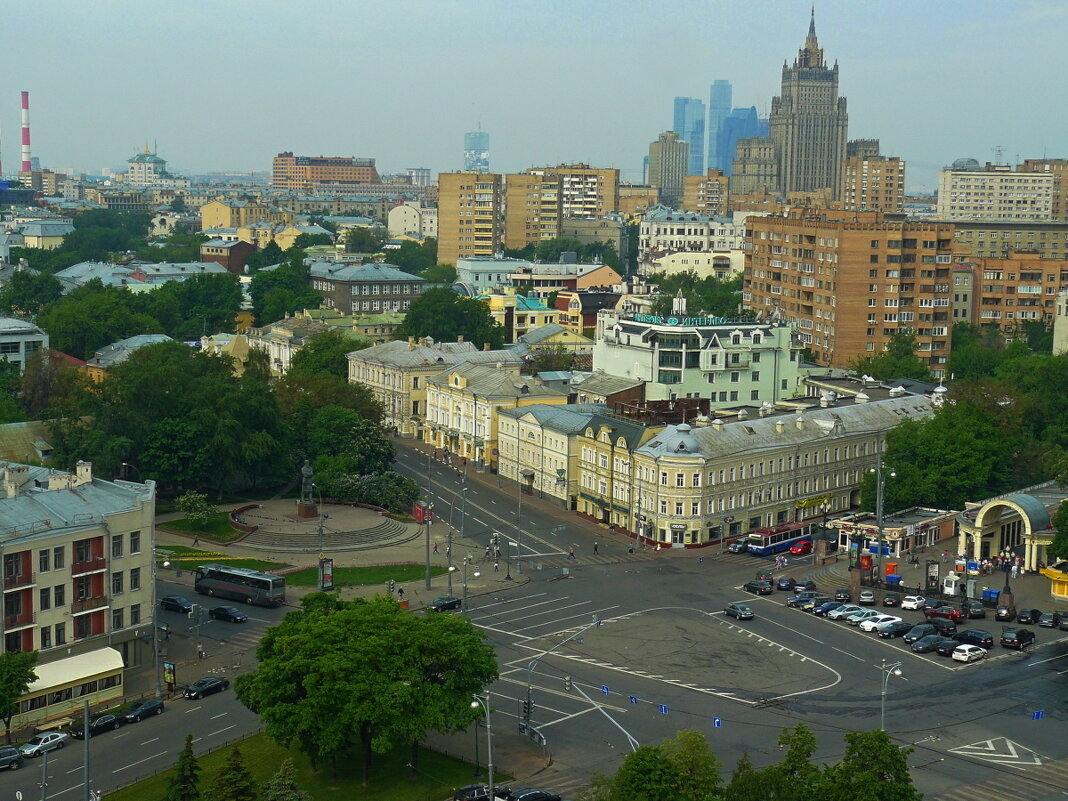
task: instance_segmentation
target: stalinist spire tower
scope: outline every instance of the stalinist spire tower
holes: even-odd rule
[[[828,68],[817,38],[813,10],[807,37],[792,66],[783,64],[781,94],[771,100],[770,137],[775,144],[779,165],[780,190],[784,192],[810,191],[831,187],[836,196],[840,190],[842,165],[847,141],[847,124],[846,99],[838,96],[839,67]]]

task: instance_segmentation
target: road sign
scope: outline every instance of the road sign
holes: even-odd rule
[[[602,685],[601,690],[602,694],[605,695],[609,695],[609,687],[606,685]]]
[[[699,564],[703,564],[704,562],[705,561],[703,556],[698,559]]]
[[[629,699],[630,703],[636,705],[638,704],[638,700],[636,696],[630,694]]]
[[[659,705],[659,710],[661,714],[668,714],[668,707],[665,705],[660,704],[662,705]]]
[[[713,717],[713,726],[717,728],[722,727],[722,721],[721,719],[717,717]]]
[[[1031,720],[1036,721],[1043,719],[1045,714],[1044,710],[1037,710],[1032,713]]]

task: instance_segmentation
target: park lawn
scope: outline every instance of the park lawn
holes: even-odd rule
[[[425,575],[425,565],[415,564],[397,564],[393,565],[375,565],[355,567],[333,567],[333,582],[335,586],[351,586],[384,584],[391,579],[401,584],[422,579]],[[313,567],[285,574],[287,585],[294,586],[317,586],[319,581],[318,568]],[[447,568],[439,566],[432,566],[431,573],[436,576],[446,574]]]
[[[160,527],[222,544],[233,542],[246,535],[244,533],[235,529],[229,524],[229,512],[216,512],[211,515],[202,523],[194,523],[187,518],[182,518],[159,524]]]
[[[318,773],[312,773],[307,757],[297,749],[283,749],[261,733],[198,758],[201,771],[200,788],[203,793],[208,789],[232,748],[239,745],[246,765],[255,780],[261,785],[277,772],[282,760],[288,757],[293,759],[297,784],[309,793],[313,801],[435,801],[452,796],[456,788],[472,783],[472,764],[423,749],[420,754],[418,775],[412,778],[409,770],[410,746],[400,745],[387,754],[375,754],[372,761],[371,783],[367,788],[361,785],[361,757],[357,754],[338,760],[336,780],[328,766],[321,766]],[[173,769],[168,769],[157,775],[106,795],[106,801],[140,801],[163,798]],[[501,775],[499,781],[507,781],[509,777]]]
[[[171,562],[171,569],[192,570],[202,564],[218,564],[230,566],[244,567],[255,570],[268,572],[287,567],[285,563],[273,562],[255,558],[235,556],[220,552],[176,545],[161,546],[158,550],[163,552],[160,557],[161,561],[165,559]]]

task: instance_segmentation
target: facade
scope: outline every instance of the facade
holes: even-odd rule
[[[464,134],[464,172],[488,173],[490,168],[489,161],[490,136],[488,132],[478,131]]]
[[[835,532],[838,550],[843,553],[849,553],[853,542],[859,542],[859,549],[864,552],[878,553],[880,541],[888,559],[900,559],[928,547],[940,548],[940,543],[952,539],[956,532],[956,512],[923,507],[912,507],[883,516],[881,537],[877,515],[869,512],[863,512],[843,516],[827,522],[827,527]]]
[[[455,285],[461,287],[467,296],[475,296],[492,291],[497,287],[511,286],[511,275],[522,272],[523,269],[531,267],[531,262],[522,259],[504,258],[489,256],[462,257],[456,261],[457,276]]]
[[[917,354],[937,378],[944,372],[950,346],[952,290],[951,278],[954,229],[951,223],[888,221],[879,213],[796,212],[787,217],[752,217],[747,220],[752,249],[746,260],[744,303],[762,318],[779,320],[796,325],[801,344],[809,348],[820,365],[845,368],[856,358],[882,351],[896,332],[910,329],[917,338]]]
[[[20,374],[24,373],[27,364],[34,355],[41,352],[47,353],[49,349],[49,338],[47,333],[32,322],[14,318],[0,317],[0,359],[17,366]]]
[[[233,364],[234,375],[242,375],[248,363],[250,350],[247,337],[242,334],[221,333],[210,336],[202,336],[200,340],[200,347],[202,352],[230,358]]]
[[[752,137],[737,139],[730,180],[730,191],[733,198],[761,191],[775,193],[781,182],[780,165],[777,151],[773,141],[765,137]]]
[[[529,354],[540,349],[552,349],[561,348],[575,354],[592,354],[594,344],[593,340],[567,329],[555,322],[551,322],[531,329],[516,339],[517,344],[525,347],[525,353]]]
[[[230,272],[236,274],[243,273],[250,257],[256,250],[255,246],[244,241],[227,241],[220,239],[213,239],[201,244],[200,255],[202,262],[214,262],[220,264]]]
[[[504,237],[504,187],[502,175],[476,172],[439,174],[439,227],[438,262],[446,264],[456,264],[460,258],[476,256],[494,257],[502,253]]]
[[[310,192],[315,184],[325,183],[338,185],[372,183],[380,183],[380,178],[373,158],[296,156],[291,152],[283,152],[274,157],[272,165],[272,180],[271,184],[273,188],[299,192]]]
[[[312,288],[323,294],[325,306],[345,314],[391,312],[406,312],[413,300],[423,293],[427,282],[424,278],[408,273],[393,265],[381,263],[351,264],[317,259],[311,263],[309,269]]]
[[[1032,251],[1047,259],[1068,258],[1068,222],[1001,222],[979,221],[955,221],[953,225],[955,232],[954,253],[978,257],[1007,258],[1011,251]]]
[[[103,381],[108,370],[124,362],[137,350],[146,346],[173,341],[170,337],[164,334],[144,334],[124,339],[111,344],[95,352],[93,357],[85,363],[84,369],[90,379],[95,382]]]
[[[560,291],[556,297],[555,306],[560,312],[558,322],[564,327],[587,338],[594,338],[599,312],[606,309],[614,309],[623,296],[621,292],[592,290],[582,291]]]
[[[742,249],[744,243],[745,225],[744,220],[737,223],[731,219],[718,218],[694,212],[681,211],[661,205],[647,211],[639,227],[638,259],[640,263],[669,253],[684,252],[710,253],[714,251],[725,252]]]
[[[272,376],[281,376],[287,373],[293,357],[307,342],[312,336],[329,331],[334,327],[320,321],[294,316],[263,326],[248,328],[245,333],[249,349],[263,352],[267,355]],[[342,329],[343,333],[352,339],[354,344],[363,342],[363,338],[350,329]]]
[[[723,217],[729,212],[729,178],[722,171],[709,169],[706,174],[694,174],[686,176],[684,180],[684,190],[680,208],[686,210],[714,217]]]
[[[906,163],[897,157],[879,156],[879,140],[858,140],[847,144],[847,155],[842,168],[842,183],[839,195],[843,208],[853,210],[867,210],[896,213],[902,211],[904,206]]]
[[[1017,173],[1036,173],[1049,174],[1052,179],[1051,208],[1051,220],[1058,222],[1068,222],[1068,159],[1027,159],[1021,164],[1017,166]]]
[[[61,246],[65,236],[74,231],[74,226],[69,220],[63,219],[53,220],[31,220],[18,225],[17,229],[22,238],[21,247],[49,250],[55,249]]]
[[[595,244],[610,244],[616,253],[622,256],[628,253],[629,243],[627,227],[619,214],[613,214],[606,217],[590,217],[584,218],[566,217],[561,221],[560,236],[564,238],[577,239],[582,245]]]
[[[38,680],[23,699],[11,725],[17,728],[39,721],[64,717],[80,709],[87,697],[91,703],[122,696],[122,668],[151,664],[154,623],[153,576],[155,485],[95,479],[90,463],[79,462],[73,473],[9,462],[2,467],[3,496],[0,500],[0,545],[3,553],[4,599],[3,651],[12,652],[39,651]],[[89,655],[109,657],[108,681],[79,685],[95,675],[77,672]]]
[[[954,221],[960,220],[1006,222],[1053,222],[1054,173],[1041,172],[1018,172],[1006,165],[987,165],[982,169],[974,159],[958,159],[953,166],[940,171],[936,213],[939,219]]]
[[[957,257],[958,262],[954,264],[954,319],[986,326],[997,326],[1006,341],[1028,338],[1028,323],[1039,323],[1046,327],[1054,324],[1058,295],[1068,289],[1068,259],[1050,260],[1032,252],[1010,252],[1007,258],[985,258]],[[959,303],[966,304],[967,316],[957,313]]]
[[[537,299],[515,293],[500,292],[478,296],[477,299],[486,305],[494,322],[502,326],[506,343],[516,343],[529,332],[542,326],[555,323],[559,315],[558,310],[547,307]]]
[[[625,220],[631,220],[659,202],[659,191],[657,187],[646,184],[621,184],[619,191],[620,198],[619,203],[619,211]]]
[[[668,252],[658,256],[658,251],[650,252],[645,259],[639,263],[639,273],[645,275],[687,273],[694,273],[699,279],[713,276],[720,280],[729,280],[742,273],[744,269],[745,252],[739,248],[726,251],[699,252],[687,251]]]
[[[390,238],[405,235],[421,240],[428,238],[438,238],[438,212],[437,207],[425,205],[418,201],[412,201],[396,206],[389,211],[387,221],[387,227]]]
[[[733,157],[733,153],[729,156],[721,151],[718,146],[718,136],[723,122],[730,113],[732,106],[732,87],[730,82],[726,80],[715,80],[710,87],[710,95],[708,125],[708,156],[707,167],[725,172],[729,169],[728,163]]]
[[[561,212],[564,219],[577,218],[601,218],[619,211],[619,168],[595,168],[583,163],[557,165],[553,167],[537,167],[529,169],[527,173],[535,175],[557,176],[561,178]]]
[[[129,167],[123,178],[125,184],[138,187],[177,188],[184,188],[190,185],[190,179],[170,174],[166,168],[167,162],[145,146],[144,150],[127,160]]]
[[[1053,328],[1053,342],[1052,353],[1056,355],[1068,353],[1068,290],[1059,293],[1056,300]]]
[[[661,134],[658,139],[649,145],[649,163],[648,182],[658,188],[660,200],[664,205],[677,206],[682,197],[685,177],[689,166],[689,146],[681,139],[680,134],[674,131],[668,131]]]
[[[646,399],[709,398],[714,409],[742,403],[775,403],[797,395],[802,347],[791,327],[782,323],[735,322],[719,318],[692,318],[686,316],[685,301],[679,297],[670,318],[608,311],[598,314],[594,367],[609,374],[646,382]]]
[[[504,175],[504,202],[505,208],[504,247],[519,250],[529,245],[536,245],[543,240],[558,238],[562,215],[562,177],[554,175],[520,173]]]
[[[725,165],[721,171],[726,175],[732,177],[740,140],[756,138],[767,139],[769,132],[769,118],[759,116],[755,105],[745,108],[734,108],[726,117],[721,124],[717,141],[717,148],[723,155],[723,161]]]
[[[1020,557],[1020,567],[1027,572],[1036,571],[1046,563],[1046,549],[1052,542],[1055,535],[1053,520],[1064,500],[1068,499],[1068,487],[1061,486],[1054,480],[976,502],[968,502],[964,511],[956,516],[958,538],[956,554],[971,560],[1013,556]]]
[[[705,104],[699,99],[695,98],[675,97],[674,102],[673,131],[679,132],[681,139],[689,145],[687,175],[702,175],[705,171],[705,123],[706,119]]]
[[[206,230],[221,228],[237,228],[255,223],[290,224],[294,222],[294,212],[262,202],[243,200],[214,200],[200,207],[201,229]]]

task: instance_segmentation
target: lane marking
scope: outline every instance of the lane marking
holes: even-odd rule
[[[557,608],[547,609],[527,615],[516,617],[509,617],[505,622],[512,623],[517,622],[531,618],[540,616],[577,607],[590,605],[593,602],[588,600],[571,604]],[[536,604],[533,606],[540,606],[544,604]],[[547,601],[546,603],[552,603],[552,601]],[[521,609],[515,611],[524,611]]]
[[[549,727],[586,714],[590,712],[596,711],[596,707],[591,705],[586,709],[576,712],[546,723],[540,723],[537,728],[542,730]]]
[[[236,724],[229,726],[210,733],[204,736],[211,737],[234,728],[236,728]]]
[[[1029,667],[1041,664],[1063,658],[1068,657],[1068,653],[1060,655],[1037,661],[1028,663],[1027,666]]]
[[[552,599],[531,604],[527,606],[513,608],[506,610],[506,614],[525,610],[570,599],[565,596],[564,598]],[[499,614],[495,614],[476,618],[472,618],[472,620],[480,620],[493,618],[497,618]],[[486,609],[485,605],[478,608],[480,612]],[[509,617],[509,620],[516,620],[524,618],[513,618]],[[543,612],[535,614],[543,614]],[[590,603],[588,601],[584,603]]]
[[[192,708],[185,710],[185,714],[188,714],[196,711],[202,708],[202,706],[197,706]]]
[[[513,598],[488,604],[481,605],[478,609],[482,610],[496,606],[504,605],[519,602],[517,601],[528,600],[534,598],[546,596],[547,592],[545,592]]]
[[[224,717],[229,714],[224,712],[211,717],[209,720],[214,720],[219,718]]]
[[[147,745],[157,741],[161,738],[157,737],[146,741],[141,742],[140,745]]]
[[[590,612],[584,612],[579,614],[573,615],[560,619],[537,624],[517,629],[516,630],[517,633],[553,623],[557,623],[577,618],[582,618],[587,616]],[[613,609],[618,608],[618,604],[593,611],[593,614],[603,611],[607,611]]]
[[[112,771],[113,774],[115,774],[133,767],[156,758],[167,755],[168,751],[164,751],[138,761],[127,765]]]

